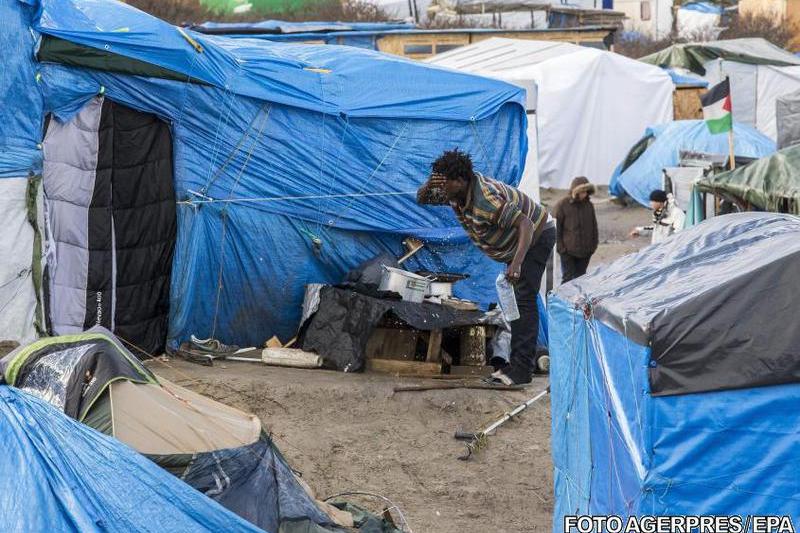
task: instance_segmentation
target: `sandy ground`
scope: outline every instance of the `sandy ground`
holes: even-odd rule
[[[455,533],[478,532],[514,533],[550,531],[553,500],[549,405],[546,397],[519,418],[503,427],[491,438],[489,448],[468,462],[456,460],[465,448],[452,437],[456,429],[475,430],[547,387],[547,378],[537,378],[526,391],[461,390],[393,393],[394,385],[432,383],[373,374],[354,375],[327,371],[274,368],[257,364],[229,362],[209,368],[173,359],[167,363],[151,362],[151,367],[164,377],[223,402],[259,415],[290,463],[322,497],[348,491],[371,491],[388,497],[402,509],[414,533]],[[646,223],[649,216],[646,209],[616,206],[601,193],[595,200],[600,226],[601,244],[592,265],[607,262],[647,244],[647,239],[627,239],[631,227]],[[553,203],[564,191],[544,191],[543,203]],[[376,510],[382,509],[377,501],[360,500]]]

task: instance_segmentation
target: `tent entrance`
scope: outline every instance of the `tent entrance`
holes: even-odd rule
[[[102,97],[96,97],[68,122],[49,121],[43,145],[44,155],[43,189],[46,209],[47,253],[46,291],[48,327],[54,335],[79,332],[100,324],[150,353],[163,351],[167,333],[170,282],[177,227],[173,169],[172,140],[169,126],[154,115],[137,111]]]

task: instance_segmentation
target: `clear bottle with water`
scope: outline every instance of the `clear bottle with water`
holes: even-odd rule
[[[513,285],[508,280],[504,273],[500,273],[496,280],[496,288],[500,307],[504,317],[507,322],[511,322],[518,319],[520,316],[517,304]]]

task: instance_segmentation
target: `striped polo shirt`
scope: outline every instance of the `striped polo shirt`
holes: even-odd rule
[[[532,220],[535,234],[540,225],[548,223],[548,213],[543,207],[515,188],[493,179],[477,174],[470,186],[465,204],[461,206],[451,202],[452,207],[459,221],[472,241],[491,258],[499,262],[508,263],[513,259],[516,250],[518,238],[518,230],[514,225],[522,215]]]

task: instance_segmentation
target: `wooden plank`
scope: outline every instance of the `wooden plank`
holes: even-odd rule
[[[440,363],[442,358],[441,359],[442,329],[436,329],[429,332],[428,346],[426,358],[426,362],[431,362]]]
[[[396,375],[412,375],[416,376],[423,375],[437,375],[441,373],[441,364],[437,363],[383,359],[366,359],[366,369],[371,372],[386,373]]]
[[[450,375],[454,376],[467,377],[471,376],[478,377],[487,377],[494,371],[493,367],[489,366],[459,365],[450,366]]]
[[[391,359],[408,360],[412,362],[415,358],[417,342],[420,334],[417,330],[385,328],[376,328],[373,332],[368,340],[365,353],[366,358]]]

